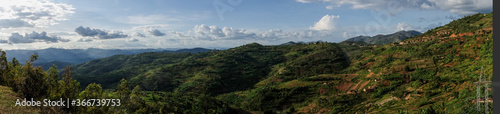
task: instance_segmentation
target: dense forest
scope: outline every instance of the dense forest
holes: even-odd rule
[[[492,28],[492,14],[482,14],[478,13],[458,20],[397,43],[382,45],[373,45],[362,42],[348,41],[339,43],[317,42],[270,46],[253,43],[225,50],[216,50],[198,53],[172,53],[150,52],[133,55],[117,55],[67,67],[60,72],[55,65],[46,71],[39,67],[33,67],[33,63],[39,58],[35,53],[26,64],[21,64],[15,58],[8,61],[4,50],[0,57],[0,96],[10,96],[0,98],[0,113],[20,113],[27,112],[50,113],[357,113],[477,113],[475,100],[485,100],[476,98],[477,87],[473,83],[479,81],[480,75],[485,80],[492,80],[492,49],[493,45]],[[106,106],[98,107],[14,107],[15,98],[51,99],[68,98],[73,99],[110,98],[122,100],[122,105],[117,107]],[[492,86],[485,84],[478,89],[490,91]],[[487,96],[492,99],[491,91]]]

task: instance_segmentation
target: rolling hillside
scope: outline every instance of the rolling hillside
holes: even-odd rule
[[[131,83],[141,85],[147,90],[152,90],[157,87],[159,90],[168,91],[172,91],[176,88],[180,91],[196,90],[197,85],[213,81],[221,81],[212,88],[226,88],[222,89],[211,90],[211,92],[220,93],[224,93],[239,90],[247,89],[252,86],[271,72],[271,66],[281,63],[294,66],[288,70],[298,72],[290,72],[295,78],[304,75],[311,75],[321,73],[332,73],[337,70],[341,69],[347,65],[345,56],[341,50],[336,44],[328,43],[324,43],[308,46],[305,44],[281,46],[263,46],[256,43],[246,45],[226,50],[215,51],[204,53],[198,53],[194,54],[186,53],[144,53],[136,55],[118,55],[107,58],[95,60],[74,66],[76,78],[84,85],[95,82],[102,84],[104,88],[113,87],[123,78],[131,81]],[[323,67],[328,69],[301,69],[304,71],[298,71],[301,66],[318,64],[325,63]],[[283,63],[287,60],[291,62]]]

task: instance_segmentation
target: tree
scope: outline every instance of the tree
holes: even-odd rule
[[[79,95],[82,100],[85,99],[85,100],[94,99],[102,99],[102,97],[101,97],[103,93],[102,88],[99,84],[91,83],[93,84],[89,84],[84,91],[81,92],[80,95]],[[103,108],[101,108],[98,106],[82,106],[84,107],[79,107],[79,112],[92,113],[105,113]]]
[[[78,93],[80,92],[81,86],[80,88],[80,83],[72,78],[72,70],[70,66],[68,66],[64,68],[63,71],[64,72],[62,76],[63,78],[59,82],[60,85],[64,85],[65,86],[61,86],[62,95],[61,98],[66,99],[64,98],[75,99],[78,97]],[[70,108],[64,108],[65,111],[74,111],[77,109],[75,108],[70,106]]]
[[[119,99],[124,100],[129,98],[130,90],[129,91],[127,80],[123,79],[119,82],[122,82],[117,86],[116,90],[116,94],[117,94]]]
[[[80,97],[83,99],[97,99],[101,97],[102,93],[103,93],[102,88],[99,84],[92,83],[87,86],[85,90],[80,93]]]
[[[37,52],[34,53],[34,54],[30,56],[30,61],[31,63],[37,60],[38,58],[39,57]]]
[[[127,80],[123,79],[122,79],[118,85],[116,89],[116,93],[115,94],[117,95],[118,99],[122,100],[121,101],[121,104],[123,104],[119,107],[116,108],[123,110],[126,110],[126,107],[127,109],[129,104],[130,100],[129,102],[130,89],[129,89]]]
[[[146,111],[146,104],[145,100],[142,99],[142,93],[138,84],[132,91],[132,93],[130,95],[130,100],[129,98],[130,103],[128,107],[128,108],[130,111],[131,112],[135,112],[146,113],[143,111]]]
[[[11,61],[12,65],[13,66],[17,66],[21,65],[18,60],[17,60],[14,56]]]
[[[26,98],[34,98],[36,99],[44,97],[45,94],[46,96],[47,91],[45,90],[49,87],[45,84],[45,76],[47,75],[45,71],[40,67],[33,68],[32,64],[36,59],[38,55],[34,54],[36,55],[32,55],[30,61],[26,61],[26,65],[23,66],[20,73],[19,83],[17,84],[19,92]]]
[[[0,51],[1,52],[0,59],[0,83],[3,83],[1,84],[5,83],[5,79],[4,77],[7,73],[8,71],[9,73],[9,67],[5,51],[1,50]]]
[[[47,90],[49,99],[55,99],[60,98],[60,87],[61,89],[59,82],[58,84],[59,77],[57,68],[54,64],[47,72],[48,72],[48,74],[46,78],[46,85],[48,85],[48,89]]]

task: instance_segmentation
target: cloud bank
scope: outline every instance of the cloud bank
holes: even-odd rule
[[[120,31],[115,31],[109,32],[105,30],[89,28],[90,27],[83,28],[85,27],[80,26],[75,29],[75,31],[76,33],[82,36],[87,37],[96,37],[100,39],[107,39],[124,38],[129,36]]]
[[[0,8],[0,28],[7,28],[30,27],[44,27],[52,25],[59,24],[56,22],[67,20],[67,16],[75,12],[72,10],[74,9],[71,5],[60,3],[53,3],[47,0],[16,0],[14,1],[2,1]]]
[[[330,38],[331,33],[313,30],[288,31],[284,31],[280,29],[273,29],[266,31],[251,31],[244,29],[238,28],[226,27],[210,26],[202,24],[203,25],[195,25],[192,30],[185,32],[179,32],[173,31],[169,32],[166,36],[176,37],[181,39],[185,39],[208,40],[212,41],[217,40],[240,40],[263,41],[277,41],[282,40],[286,41],[295,40],[293,41],[300,40],[306,40],[311,39],[315,40],[319,38]]]
[[[34,31],[31,33],[25,33],[25,35],[23,36],[18,33],[12,33],[10,37],[9,35],[8,41],[4,40],[0,41],[0,43],[10,43],[14,44],[25,43],[44,42],[49,43],[68,42],[70,40],[66,39],[62,39],[61,37],[52,35],[46,35],[48,34],[44,31],[40,33]]]

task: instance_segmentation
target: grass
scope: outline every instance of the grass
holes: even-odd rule
[[[3,114],[11,114],[30,113],[41,113],[41,111],[39,108],[33,107],[27,107],[15,106],[16,101],[17,99],[21,99],[17,93],[13,92],[11,88],[4,86],[0,86],[0,113]]]

